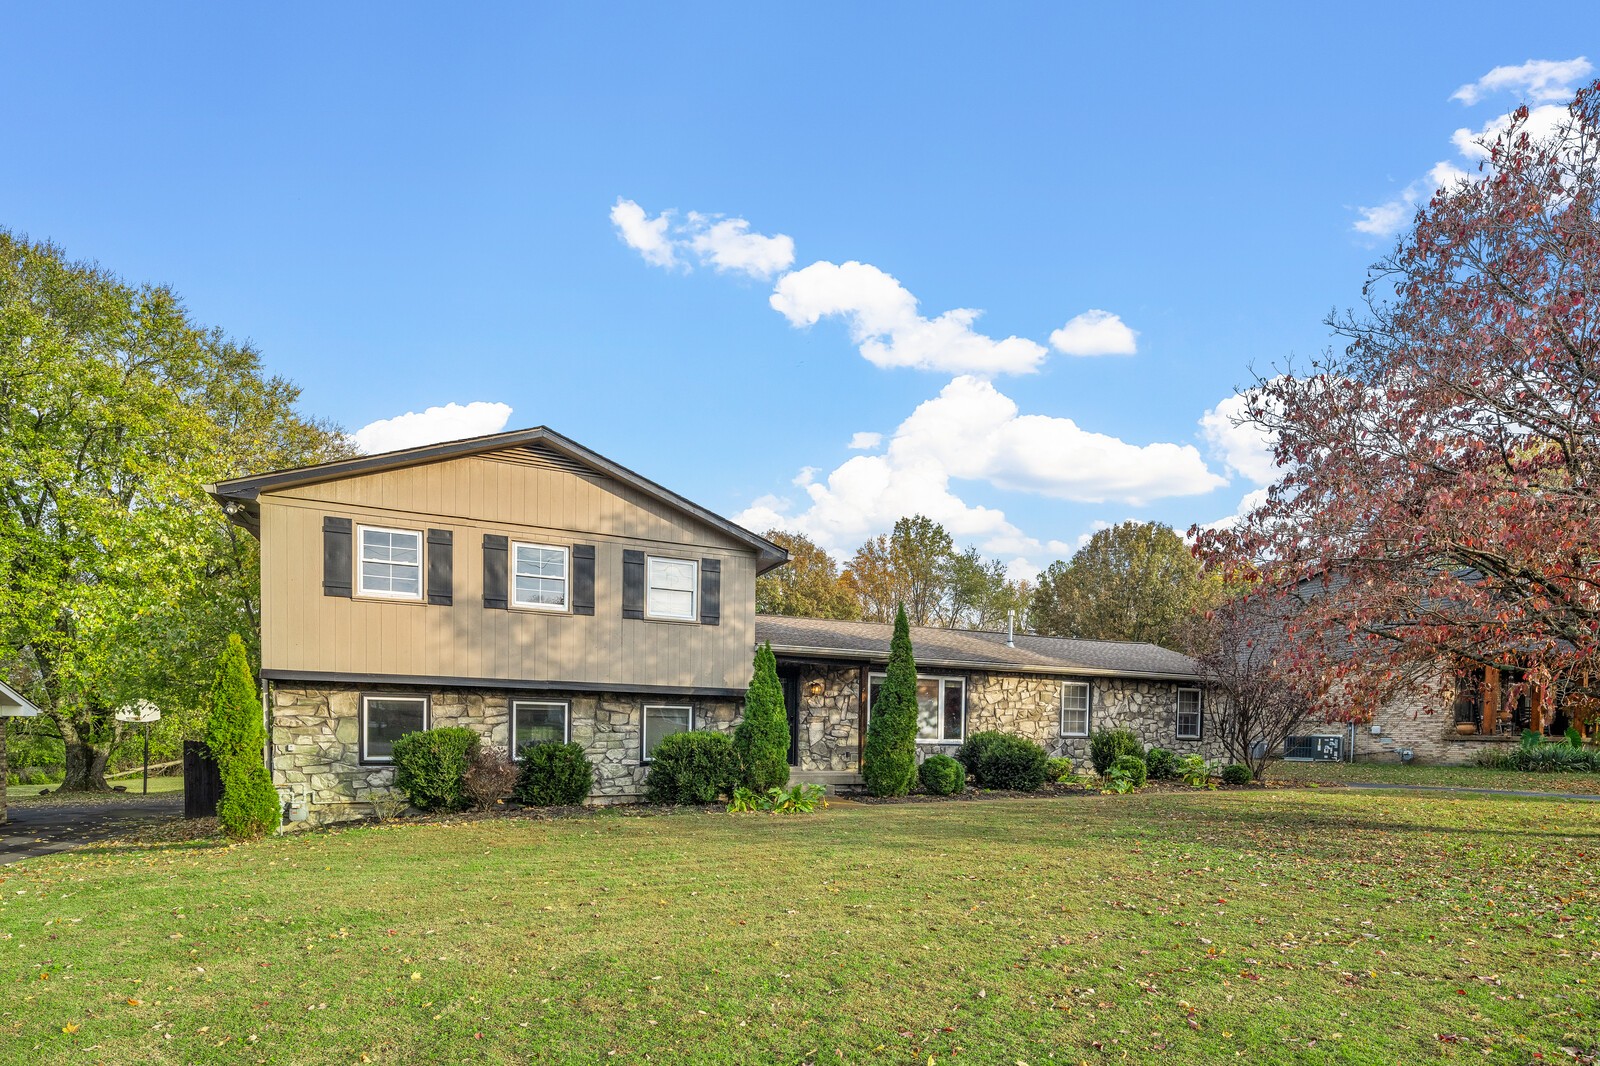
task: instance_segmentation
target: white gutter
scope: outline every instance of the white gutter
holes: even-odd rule
[[[1200,681],[1196,674],[1121,670],[1080,666],[1060,666],[1019,664],[996,660],[959,660],[930,658],[917,655],[915,660],[919,668],[924,666],[956,669],[1063,676],[1089,676],[1143,680],[1180,681]],[[781,645],[773,644],[773,653],[819,658],[839,659],[868,664],[881,663],[887,661],[887,653],[868,652],[820,647]]]

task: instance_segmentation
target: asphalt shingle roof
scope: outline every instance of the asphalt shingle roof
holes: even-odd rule
[[[1005,633],[923,627],[911,627],[913,650],[919,663],[1013,672],[1088,673],[1188,679],[1195,677],[1196,666],[1189,657],[1151,643],[1088,640],[1016,634],[1014,647],[1007,646]],[[756,616],[756,641],[770,641],[775,651],[820,658],[832,657],[865,661],[886,660],[894,627],[885,623],[855,622],[767,615]]]

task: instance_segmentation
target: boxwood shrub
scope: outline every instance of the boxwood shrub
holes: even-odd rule
[[[1144,759],[1139,756],[1130,754],[1125,754],[1117,757],[1108,768],[1108,774],[1113,771],[1118,771],[1127,774],[1134,790],[1144,787],[1148,780],[1148,768]]]
[[[1116,758],[1122,755],[1132,755],[1143,756],[1144,752],[1143,744],[1133,732],[1125,728],[1097,730],[1090,739],[1090,757],[1095,770],[1099,774],[1104,775]]]
[[[1152,747],[1143,755],[1147,767],[1149,780],[1162,780],[1175,778],[1178,774],[1177,767],[1177,754],[1171,750],[1160,747]]]
[[[918,774],[920,784],[930,793],[936,795],[950,795],[961,791],[965,788],[966,778],[966,769],[956,759],[944,754],[936,753],[927,757],[919,767]]]
[[[959,747],[954,756],[970,773],[974,773],[985,752],[994,744],[1004,740],[1008,734],[997,731],[989,730],[971,734]]]
[[[975,765],[971,768],[976,782],[981,788],[1026,791],[1036,790],[1049,778],[1048,756],[1041,746],[1023,737],[1001,734],[997,738],[983,743]]]
[[[738,779],[739,764],[732,740],[726,734],[700,731],[673,733],[660,742],[653,753],[645,789],[647,801],[659,804],[706,804],[715,802],[721,794],[730,794]]]
[[[1252,780],[1253,776],[1249,768],[1243,764],[1233,763],[1223,767],[1220,773],[1220,777],[1224,784],[1236,786],[1249,784]]]
[[[465,776],[481,742],[478,733],[467,727],[446,727],[410,733],[395,740],[392,749],[392,759],[396,768],[395,785],[405,794],[412,805],[423,810],[456,810],[466,805]]]
[[[580,744],[548,741],[528,745],[523,748],[513,795],[518,802],[528,806],[567,806],[580,804],[589,796],[594,780],[594,769]]]
[[[1069,758],[1061,757],[1053,757],[1047,760],[1047,779],[1052,782],[1060,782],[1076,775],[1073,761]]]

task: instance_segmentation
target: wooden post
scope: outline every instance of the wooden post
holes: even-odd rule
[[[864,768],[864,748],[868,724],[869,702],[869,668],[865,664],[859,667],[858,680],[859,708],[858,713],[858,746],[857,769],[859,773]]]
[[[1500,671],[1493,667],[1486,667],[1483,691],[1483,703],[1481,717],[1480,732],[1484,735],[1495,734],[1501,699],[1500,686]]]
[[[1543,709],[1544,686],[1536,685],[1530,688],[1529,696],[1530,718],[1530,728],[1534,733],[1544,734]]]

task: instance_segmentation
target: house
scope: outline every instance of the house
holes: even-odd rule
[[[6,795],[8,767],[6,719],[12,717],[33,717],[40,713],[39,709],[19,693],[4,682],[0,680],[0,825],[7,821],[7,808]]]
[[[549,429],[540,427],[236,479],[208,487],[231,519],[261,540],[261,670],[272,776],[295,821],[316,823],[363,815],[392,788],[394,740],[409,731],[460,724],[511,755],[534,740],[570,740],[583,745],[597,769],[593,803],[627,802],[642,793],[651,753],[663,737],[682,730],[731,730],[738,720],[758,640],[774,643],[789,701],[797,778],[855,781],[874,676],[887,660],[889,626],[755,616],[755,577],[787,561],[785,550]],[[923,750],[951,750],[969,730],[1001,728],[1035,737],[1053,751],[1083,759],[1091,727],[1130,724],[1152,743],[1208,752],[1204,703],[1188,659],[1152,646],[918,628],[913,637],[926,701]]]

